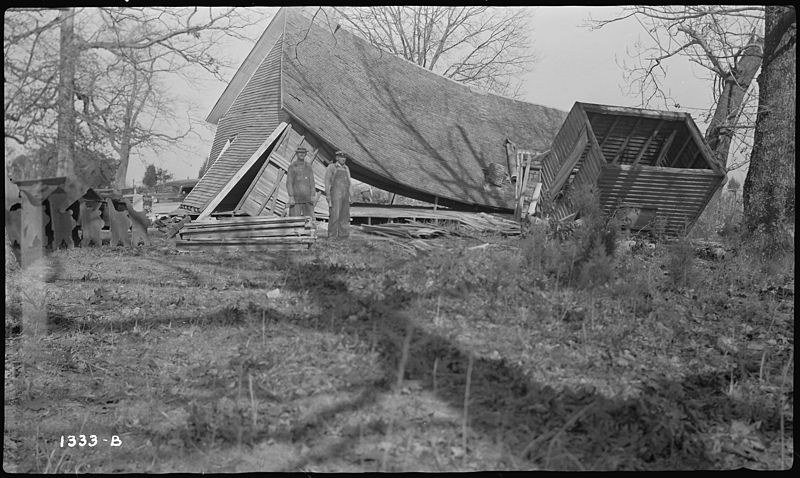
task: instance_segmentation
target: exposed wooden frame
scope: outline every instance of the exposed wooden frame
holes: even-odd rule
[[[654,130],[645,142],[642,147],[640,151],[631,165],[637,165],[644,155],[652,142],[657,136],[661,128],[665,124],[664,120],[660,120],[657,124]]]
[[[619,159],[627,146],[628,143],[632,137],[642,120],[642,117],[638,117],[634,125],[629,133],[619,148],[617,152],[613,158],[610,164],[616,164]]]
[[[692,141],[693,140],[692,135],[687,133],[687,138],[673,159],[670,165],[671,167],[675,165],[681,157],[683,153],[686,148]]]
[[[597,139],[595,135],[590,121],[587,115],[585,121],[587,132],[588,138],[590,142],[597,151],[603,160],[607,162],[605,156],[602,151],[602,145],[598,143]],[[619,115],[618,117],[615,119],[619,119]]]
[[[286,174],[286,170],[280,169],[278,173],[274,184],[272,188],[266,198],[264,202],[259,209],[257,215],[260,216],[270,201],[277,191],[280,185]]]
[[[657,157],[656,161],[654,162],[654,166],[661,166],[666,157],[666,155],[672,144],[674,140],[677,135],[678,130],[676,127],[672,132],[665,142],[662,145]]]
[[[615,116],[611,126],[603,139],[603,140],[599,145],[600,148],[604,147],[607,141],[611,136],[611,134],[618,123],[622,117],[623,116]],[[587,117],[587,123],[589,123],[588,116]]]
[[[271,159],[275,150],[281,143],[284,139],[287,133],[285,132],[282,136],[276,143],[271,152],[269,156],[265,161],[260,170],[248,187],[246,191],[237,205],[234,210],[237,211],[241,210],[250,194],[260,180],[264,173],[271,163]],[[286,131],[289,132],[288,131],[288,127]]]
[[[692,159],[684,166],[687,168],[692,169],[697,161],[699,156],[701,155],[701,151],[699,147],[698,149],[693,156],[692,154]]]
[[[701,135],[694,122],[688,119],[685,123],[690,135],[694,138],[698,151],[706,161],[710,169],[726,176],[727,172],[717,162],[713,152]],[[696,154],[689,165],[693,164],[696,158]]]
[[[237,172],[226,184],[209,203],[196,219],[199,221],[208,218],[215,208],[221,203],[224,198],[247,172],[265,151],[276,142],[288,125],[283,121],[240,168]]]

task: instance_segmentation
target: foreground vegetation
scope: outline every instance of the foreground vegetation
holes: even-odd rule
[[[666,244],[629,243],[631,250],[619,250],[606,222],[588,223],[577,232],[533,227],[523,238],[436,239],[439,250],[413,256],[393,242],[355,236],[348,242],[321,241],[305,254],[178,254],[167,240],[139,249],[108,248],[61,251],[51,254],[43,277],[51,330],[37,343],[34,366],[24,367],[20,318],[35,282],[28,272],[9,272],[6,287],[4,470],[22,472],[445,471],[513,469],[601,470],[634,469],[786,469],[793,464],[793,412],[794,252],[785,248],[769,257],[748,252],[759,248],[729,248],[725,258],[703,259],[685,240]],[[119,439],[121,446],[61,447],[59,437],[80,434]]]

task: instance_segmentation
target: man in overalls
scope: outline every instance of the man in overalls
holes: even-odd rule
[[[295,161],[291,163],[287,171],[287,190],[289,198],[289,216],[306,216],[314,219],[314,201],[315,197],[314,176],[312,166],[305,161],[307,150],[302,147],[296,149]]]
[[[350,200],[349,194],[350,186],[350,173],[349,168],[345,165],[346,159],[346,155],[342,150],[335,153],[336,161],[327,166],[325,181],[326,193],[330,208],[330,216],[328,228],[328,238],[347,238],[349,235],[349,228],[350,216],[349,212]]]

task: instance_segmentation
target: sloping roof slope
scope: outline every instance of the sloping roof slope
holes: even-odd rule
[[[492,162],[506,165],[505,140],[510,139],[522,149],[546,150],[567,114],[562,111],[480,92],[431,72],[403,59],[380,51],[366,42],[341,29],[334,34],[317,18],[313,23],[297,9],[285,9],[286,24],[282,70],[282,93],[283,109],[326,142],[348,153],[353,176],[368,182],[392,183],[388,189],[413,197],[430,200],[438,196],[441,204],[447,204],[448,199],[456,203],[513,209],[514,205],[514,186],[508,182],[501,188],[486,185],[483,170]]]

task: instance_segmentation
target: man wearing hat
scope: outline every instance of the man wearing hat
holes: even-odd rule
[[[349,207],[350,199],[349,195],[350,185],[350,173],[349,169],[346,165],[346,154],[342,151],[336,151],[335,156],[337,159],[326,168],[325,183],[326,193],[330,209],[330,216],[328,228],[328,238],[347,238],[349,235],[349,226],[350,218]]]
[[[295,155],[295,160],[290,165],[287,171],[287,190],[289,198],[289,216],[306,216],[314,218],[314,201],[315,197],[314,176],[312,166],[305,161],[307,151],[305,147],[297,147]]]

